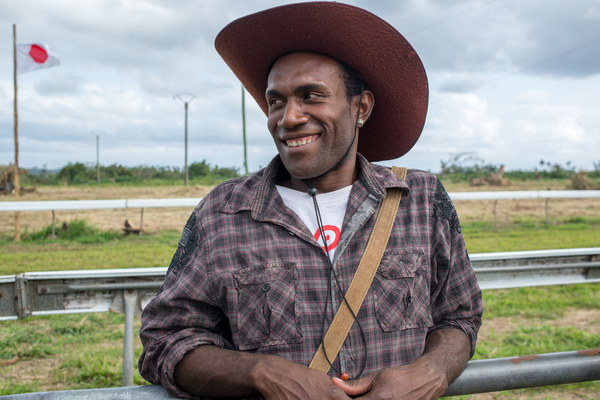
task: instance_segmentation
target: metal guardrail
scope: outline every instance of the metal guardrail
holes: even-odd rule
[[[528,199],[556,199],[579,198],[600,198],[600,190],[558,190],[554,191],[550,190],[544,191],[493,191],[471,192],[451,192],[449,195],[453,201],[469,200],[473,201],[486,200]]]
[[[470,258],[481,289],[494,289],[538,286],[600,282],[600,248],[586,248],[582,249],[565,249],[526,251],[471,254]]]
[[[28,272],[13,276],[0,276],[0,321],[39,315],[99,312],[124,312],[125,306],[124,294],[137,292],[135,311],[139,313],[162,285],[167,267],[152,268],[35,272]],[[470,257],[481,288],[485,290],[492,289],[594,282],[600,282],[600,247],[594,248],[510,252],[472,254]]]
[[[105,200],[75,200],[53,201],[15,201],[0,202],[0,212],[21,211],[49,211],[72,210],[115,209],[142,208],[185,207],[195,207],[203,198],[169,198],[167,199],[127,199]],[[556,199],[579,198],[600,198],[600,190],[565,190],[549,191],[493,191],[471,192],[454,192],[448,193],[453,201],[505,200],[510,199]]]
[[[0,202],[0,212],[19,211],[49,211],[72,210],[116,209],[141,208],[187,207],[194,207],[199,203],[202,198],[170,198],[168,199],[128,199],[106,200],[75,200],[53,201],[20,201]]]
[[[527,356],[523,356],[469,361],[464,371],[448,388],[444,396],[452,396],[520,389],[533,387],[600,380],[600,348],[587,350]],[[125,400],[170,399],[177,398],[168,394],[162,386],[154,385],[144,386],[82,390],[32,393],[4,396],[0,396],[3,400],[35,400],[39,399],[56,400],[85,399],[90,400],[119,399]]]
[[[39,272],[28,272],[13,276],[0,276],[0,320],[22,319],[32,316],[40,315],[103,312],[109,311],[125,314],[124,369],[124,386],[131,386],[133,382],[133,323],[134,315],[139,314],[163,283],[167,268],[155,268]],[[571,249],[474,254],[470,256],[480,287],[485,290],[492,289],[594,282],[600,282],[600,248],[588,248],[584,249]]]

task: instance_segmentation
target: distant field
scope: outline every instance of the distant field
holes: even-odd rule
[[[118,186],[40,186],[36,192],[23,194],[21,201],[115,199],[179,198],[184,197],[199,198],[205,196],[211,187],[201,186],[160,186],[140,187]],[[56,211],[57,227],[74,218],[85,219],[102,230],[121,230],[126,219],[137,228],[140,222],[140,209],[129,209],[125,210]],[[544,222],[545,218],[545,200],[535,199],[531,200],[507,200],[497,201],[497,224],[511,224],[515,221],[528,220]],[[156,208],[143,210],[143,228],[150,232],[165,230],[181,231],[193,208]],[[600,199],[558,199],[549,201],[549,210],[550,222],[567,218],[584,216],[589,217],[600,217]],[[565,180],[537,181],[517,181],[510,186],[496,187],[471,187],[465,182],[460,183],[444,182],[448,192],[515,190],[566,190],[570,181]],[[455,205],[462,222],[479,221],[477,222],[494,221],[494,200],[485,201],[456,201]],[[52,214],[48,211],[41,212],[20,212],[21,231],[33,231],[41,229],[52,222]],[[14,236],[14,213],[0,213],[0,239]],[[13,201],[12,196],[0,196],[0,201]]]

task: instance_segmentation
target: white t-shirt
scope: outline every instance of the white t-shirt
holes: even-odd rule
[[[329,253],[331,261],[333,262],[335,251],[341,237],[341,230],[348,201],[352,186],[351,185],[332,192],[317,194],[316,198],[320,212],[324,229],[326,236]],[[313,199],[308,193],[291,189],[277,185],[276,187],[286,206],[293,210],[298,216],[303,221],[319,244],[323,243],[317,222],[316,212],[314,206]]]

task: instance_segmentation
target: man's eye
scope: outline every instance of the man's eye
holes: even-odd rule
[[[276,98],[272,98],[271,100],[270,98],[268,102],[269,106],[274,106],[281,103],[281,99]]]

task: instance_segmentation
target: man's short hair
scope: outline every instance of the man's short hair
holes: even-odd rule
[[[362,93],[363,90],[370,90],[368,86],[364,81],[364,79],[361,74],[347,64],[342,61],[337,60],[340,66],[341,75],[345,83],[347,97],[348,101],[353,97]]]

